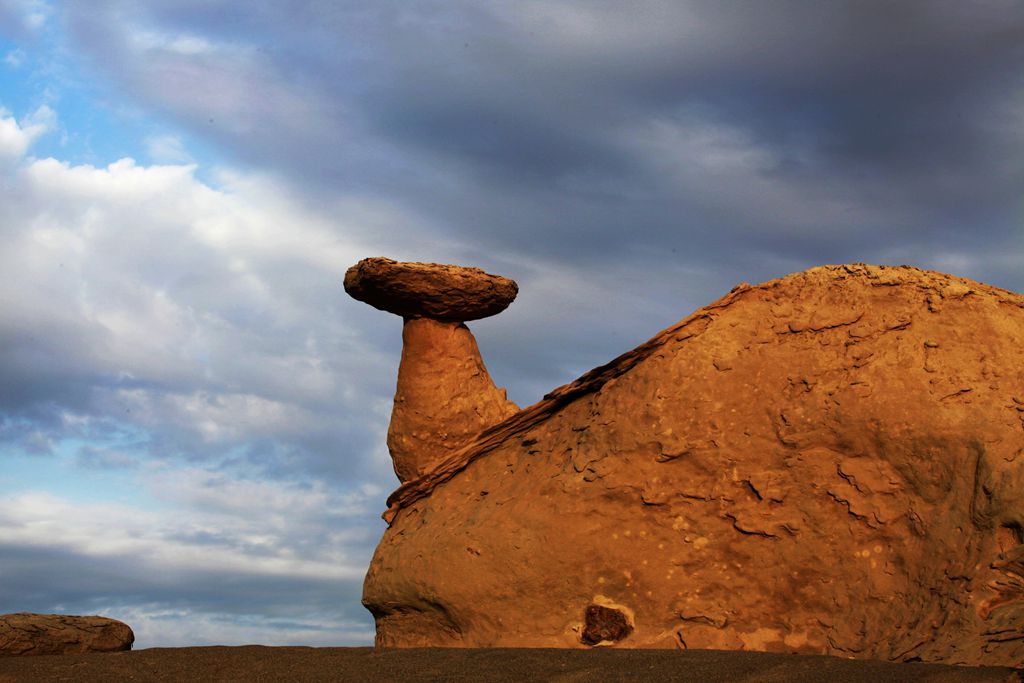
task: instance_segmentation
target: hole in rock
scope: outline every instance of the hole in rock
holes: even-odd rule
[[[632,628],[625,614],[619,610],[595,604],[591,604],[586,608],[584,629],[581,635],[581,641],[588,645],[595,645],[603,641],[609,641],[613,642],[621,640],[631,633]]]
[[[1024,529],[1016,522],[1002,523],[997,529],[996,534],[997,547],[1000,554],[1003,554],[1024,543]]]

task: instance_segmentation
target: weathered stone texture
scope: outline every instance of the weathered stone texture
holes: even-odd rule
[[[130,650],[135,638],[131,628],[122,622],[113,619],[97,616],[81,616],[17,613],[0,615],[0,656],[70,654],[97,652],[113,652]]]
[[[519,288],[513,280],[487,273],[480,269],[440,264],[399,262],[378,256],[360,261],[346,272],[344,283],[345,290],[350,296],[382,310],[409,318],[424,317],[448,321],[463,322],[492,316],[504,310],[515,299]]]
[[[403,350],[388,437],[388,445],[399,481],[405,482],[422,476],[446,455],[465,445],[486,428],[498,423],[518,411],[518,407],[506,398],[506,390],[496,388],[481,358],[475,339],[465,325],[423,318],[408,320],[403,327]]]
[[[826,266],[756,286],[741,285],[641,346],[492,427],[392,494],[388,528],[365,578],[364,602],[376,618],[379,645],[582,647],[614,631],[614,647],[678,647],[806,652],[901,661],[914,659],[974,664],[1019,664],[1024,652],[1024,296],[963,279],[908,267]],[[594,604],[629,615],[627,630],[611,612],[590,609]]]

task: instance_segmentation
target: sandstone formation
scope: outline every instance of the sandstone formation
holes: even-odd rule
[[[135,639],[131,628],[122,622],[113,619],[97,616],[50,615],[26,613],[0,615],[0,656],[69,654],[128,651]]]
[[[387,441],[399,480],[405,482],[424,475],[432,465],[467,443],[485,428],[498,423],[518,411],[518,407],[506,398],[505,390],[496,388],[482,360],[474,337],[465,325],[421,318],[406,321],[403,327],[403,349],[392,417],[389,427]]]
[[[968,280],[907,267],[856,265],[819,267],[757,286],[742,285],[631,351],[483,431],[458,450],[448,450],[417,478],[407,481],[389,498],[388,529],[377,549],[364,584],[364,603],[376,618],[378,646],[397,646],[703,648],[819,653],[869,659],[1017,666],[1024,655],[1024,296]]]
[[[408,318],[423,317],[446,321],[463,322],[492,316],[506,309],[518,294],[518,285],[512,280],[486,273],[480,269],[429,263],[406,263],[380,257],[363,259],[347,271],[343,285],[349,295],[376,308]]]
[[[406,482],[421,477],[446,456],[466,444],[480,432],[519,411],[517,406],[507,399],[505,390],[496,388],[480,356],[476,341],[463,321],[486,317],[504,310],[516,296],[518,288],[514,281],[473,268],[425,263],[403,263],[380,257],[364,259],[347,271],[343,285],[352,297],[404,317],[402,356],[387,443],[399,481]]]

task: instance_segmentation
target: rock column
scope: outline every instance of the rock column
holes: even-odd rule
[[[514,281],[486,273],[480,269],[427,263],[402,263],[383,258],[368,258],[347,270],[344,289],[354,298],[403,317],[403,349],[387,443],[398,479],[404,483],[422,476],[449,453],[468,443],[475,435],[519,411],[517,406],[506,398],[505,390],[496,388],[481,358],[475,339],[464,322],[493,315],[505,309],[519,291]]]

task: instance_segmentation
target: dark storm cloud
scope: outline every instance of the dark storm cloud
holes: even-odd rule
[[[182,3],[152,1],[70,11],[67,22],[102,75],[249,162],[280,170],[311,197],[355,193],[381,198],[419,221],[403,235],[370,234],[369,241],[399,259],[463,259],[519,278],[524,296],[511,314],[535,333],[529,359],[500,337],[492,348],[506,358],[521,357],[507,373],[532,389],[513,388],[520,400],[536,386],[572,379],[567,373],[626,349],[611,345],[646,336],[743,280],[758,281],[821,263],[905,260],[1021,289],[1024,281],[1005,254],[1021,252],[1019,189],[1024,183],[1024,9],[1015,2],[775,2],[754,7],[712,2],[674,3],[314,3]],[[556,303],[573,310],[572,330],[554,331],[526,296],[531,287],[563,285],[540,276],[551,268],[581,280],[581,294],[617,300],[591,316],[585,302],[564,293]],[[141,50],[133,31],[204,37],[227,48],[196,54],[176,53],[172,43]],[[637,332],[615,335],[589,355],[596,331],[618,317]],[[534,305],[554,305],[550,289]],[[167,89],[166,78],[181,79],[182,87]],[[245,83],[241,93],[218,84]]]
[[[525,3],[514,8],[484,3],[434,3],[411,9],[403,4],[255,3],[242,12],[225,2],[196,6],[154,2],[130,14],[140,25],[250,43],[258,51],[244,64],[213,55],[194,58],[157,51],[133,55],[110,12],[75,12],[69,21],[101,63],[120,65],[105,74],[249,160],[287,171],[321,193],[357,188],[411,209],[431,229],[485,251],[496,249],[588,268],[633,259],[637,246],[649,245],[662,254],[647,268],[713,262],[747,280],[778,274],[768,269],[739,273],[752,260],[777,258],[800,266],[856,258],[885,260],[886,250],[918,244],[923,262],[942,249],[971,250],[956,238],[966,225],[998,243],[1010,239],[1022,174],[1021,107],[1024,13],[1016,3],[874,2],[772,3],[749,7],[718,3]],[[673,156],[662,139],[637,146],[650,122],[658,122],[691,139],[703,125],[725,127],[766,157],[754,168],[737,167],[706,184],[667,176],[655,153]],[[210,63],[264,87],[269,99],[242,113],[248,133],[234,130],[230,119],[209,123],[207,99],[157,87],[160,72]],[[802,212],[781,209],[749,187],[751,180],[769,182],[806,201]],[[705,148],[679,148],[676,159],[697,169],[716,154],[719,140]],[[291,96],[306,103],[303,112],[288,102]],[[203,68],[191,73],[202,91]]]

